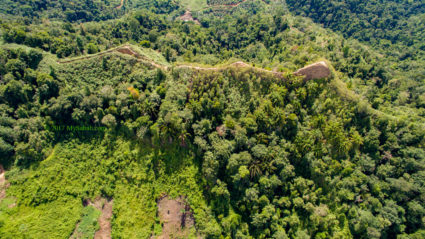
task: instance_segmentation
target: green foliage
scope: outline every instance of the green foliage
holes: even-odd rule
[[[231,5],[239,3],[244,1],[242,0],[209,0],[207,1],[208,5]]]
[[[98,46],[93,43],[89,43],[86,47],[88,55],[89,54],[94,54],[98,52],[99,51]]]
[[[14,208],[1,209],[0,219],[3,223],[0,227],[0,231],[3,238],[19,238],[34,237],[39,238],[47,236],[54,238],[68,238],[72,233],[77,222],[78,222],[82,208],[81,201],[71,197],[64,196],[60,200],[49,203],[46,203],[35,207],[22,205]]]
[[[75,232],[77,236],[78,234],[78,238],[85,238],[89,239],[94,237],[95,232],[99,229],[98,218],[100,216],[101,212],[93,207],[94,206],[86,206],[82,211],[82,215],[83,213],[81,220],[78,225],[78,227]]]
[[[416,27],[417,32],[392,30],[396,23],[409,24],[419,16],[420,5],[414,3],[405,16],[398,16],[407,2],[387,1],[377,13],[372,10],[382,4],[364,3],[355,13],[354,1],[339,2],[301,1],[290,5],[290,9],[315,4],[310,15],[331,27],[362,40],[371,37],[370,28],[377,29],[371,42],[376,49],[330,32],[304,18],[291,16],[280,1],[250,1],[222,12],[208,10],[192,13],[202,24],[173,20],[184,12],[174,0],[146,1],[126,1],[122,9],[115,9],[119,2],[46,1],[44,6],[7,1],[0,4],[0,11],[26,16],[20,20],[11,16],[0,23],[3,40],[7,43],[0,45],[0,161],[12,169],[5,175],[11,185],[7,190],[7,197],[0,205],[0,235],[6,238],[41,237],[66,238],[76,230],[88,238],[96,231],[99,212],[90,206],[84,208],[82,202],[99,196],[113,199],[112,238],[147,238],[160,233],[162,227],[157,217],[157,200],[166,194],[172,197],[185,196],[194,216],[197,234],[209,238],[420,238],[424,229],[425,161],[423,118],[422,45],[415,60],[412,51],[421,42],[406,35],[420,36],[421,26]],[[331,67],[332,78],[306,81],[289,73],[304,65],[325,58]],[[68,131],[66,126],[104,126],[109,129],[99,132]],[[191,10],[204,8],[207,1],[180,1]],[[58,20],[28,25],[29,19],[47,18]],[[392,53],[402,43],[408,43],[402,54]],[[234,4],[241,1],[209,1],[208,4]],[[393,6],[399,19],[390,18],[387,13]],[[229,63],[243,60],[256,67]],[[354,27],[359,21],[364,23],[362,30]],[[381,14],[384,19],[375,19],[373,14]],[[222,64],[214,67],[200,64]],[[127,11],[139,8],[143,11]],[[15,201],[16,207],[8,207]]]

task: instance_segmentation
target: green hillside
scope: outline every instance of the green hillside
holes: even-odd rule
[[[0,238],[244,238],[423,238],[425,234],[425,110],[423,58],[422,39],[411,32],[421,32],[421,27],[407,29],[413,34],[401,33],[405,25],[390,29],[382,24],[359,26],[345,17],[369,21],[374,14],[386,21],[383,13],[401,13],[407,3],[413,6],[396,21],[402,22],[421,17],[421,4],[403,1],[375,2],[384,9],[381,15],[368,3],[356,10],[347,2],[334,1],[319,6],[309,2],[248,0],[237,6],[238,1],[124,1],[122,8],[119,1],[0,1],[0,11],[5,17],[0,20],[0,212]],[[326,76],[306,78],[294,72],[306,66],[314,76],[319,74],[311,64],[318,62],[331,73]],[[370,40],[360,37],[370,28],[389,33]],[[318,18],[321,13],[338,14],[338,5],[348,9],[347,16]],[[397,48],[412,53],[409,57],[400,58]],[[404,36],[395,40],[389,37]]]

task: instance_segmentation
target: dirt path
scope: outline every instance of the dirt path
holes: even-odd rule
[[[121,0],[121,1],[120,5],[115,8],[119,10],[120,9],[121,9],[124,4],[124,0]]]
[[[95,234],[94,238],[97,239],[110,239],[111,237],[111,223],[110,221],[112,217],[113,201],[114,200],[108,200],[103,198],[100,198],[90,205],[94,206],[97,209],[101,211],[101,214],[98,220],[98,221],[100,228]]]
[[[57,61],[59,64],[63,64],[72,63],[78,61],[89,59],[97,57],[103,56],[110,53],[117,52],[135,57],[139,62],[145,63],[150,66],[155,68],[159,68],[164,70],[168,70],[168,67],[163,65],[158,64],[151,60],[139,54],[133,50],[130,46],[126,45],[123,46],[101,52],[91,55],[86,55],[86,56],[68,59],[67,60]]]
[[[77,58],[65,60],[59,62],[60,64],[73,62],[91,58],[96,57],[102,56],[108,53],[117,52],[122,54],[129,55],[135,58],[139,61],[151,67],[155,68],[159,68],[166,71],[168,70],[168,66],[161,65],[142,55],[133,50],[130,45],[126,45],[119,47],[105,51],[95,54]],[[273,74],[276,78],[285,79],[285,74],[286,73],[274,70],[269,70],[253,66],[242,61],[239,61],[234,63],[218,67],[204,67],[185,64],[173,66],[178,69],[184,68],[196,70],[201,71],[222,71],[233,67],[236,68],[249,68],[261,73]],[[320,62],[303,67],[292,74],[298,75],[304,75],[306,80],[322,78],[328,77],[331,73],[331,72],[325,62]]]
[[[274,71],[268,70],[250,65],[242,61],[239,61],[234,63],[220,67],[201,67],[189,65],[179,65],[175,67],[178,68],[186,68],[203,71],[221,71],[227,69],[231,67],[242,68],[251,68],[257,71],[265,73],[270,73],[280,78],[284,77],[284,72]]]
[[[6,190],[8,186],[9,188],[9,185],[6,180],[5,177],[5,171],[2,165],[0,165],[0,200],[2,200],[6,195]]]
[[[60,61],[58,60],[57,62],[60,64],[65,64],[70,63],[87,59],[89,59],[97,57],[102,56],[109,53],[118,52],[120,48],[128,48],[128,46],[122,46],[122,47],[106,50],[95,54],[89,55],[73,58],[67,59]],[[134,55],[132,54],[131,54],[129,55]]]
[[[81,57],[59,61],[57,62],[60,64],[65,64],[83,60],[102,56],[110,53],[117,52],[134,57],[139,61],[151,67],[158,68],[167,71],[169,67],[159,64],[141,55],[135,51],[128,45],[123,45],[123,46],[97,53],[98,54],[89,55]],[[221,71],[227,69],[231,67],[242,68],[251,68],[259,72],[268,73],[274,74],[275,76],[280,78],[284,78],[284,72],[274,71],[268,70],[250,65],[241,61],[219,67],[204,67],[196,66],[185,64],[175,66],[175,68],[185,68],[197,70],[202,71]]]
[[[236,7],[243,3],[247,1],[248,0],[244,0],[238,3],[230,4],[224,4],[220,6],[225,6]],[[216,5],[219,6],[221,5]]]
[[[228,4],[222,4],[212,5],[208,5],[205,7],[199,10],[200,11],[215,7],[217,8],[218,7],[228,7],[232,8],[237,7],[241,4],[249,0],[244,0],[238,3]]]

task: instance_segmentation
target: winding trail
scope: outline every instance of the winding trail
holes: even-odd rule
[[[237,3],[231,4],[223,4],[220,6],[225,6],[236,7],[243,3],[247,1],[248,0],[244,0],[242,1]],[[216,5],[219,6],[221,5]]]
[[[241,4],[246,2],[247,1],[249,0],[244,0],[242,1],[237,3],[227,4],[221,4],[213,5],[209,5],[199,10],[204,10],[209,8],[218,7],[228,7],[232,8],[237,7]]]
[[[155,68],[158,68],[163,70],[168,71],[170,67],[160,64],[138,53],[132,49],[130,45],[124,45],[119,47],[107,50],[96,54],[90,55],[58,61],[59,64],[65,64],[93,58],[104,56],[104,55],[116,52],[126,55],[129,55],[148,66]],[[284,72],[274,71],[268,70],[261,68],[252,66],[249,64],[242,61],[237,62],[218,67],[204,67],[187,64],[176,65],[172,67],[179,69],[185,68],[187,69],[191,69],[199,71],[222,71],[233,67],[238,68],[250,68],[259,72],[266,73],[270,73],[280,78],[284,78]]]
[[[118,10],[122,8],[124,4],[124,0],[121,0],[121,1],[120,5],[115,8],[118,9]]]
[[[141,55],[135,51],[128,45],[124,45],[119,47],[100,52],[95,54],[82,56],[74,58],[73,58],[57,61],[57,63],[62,64],[66,64],[75,62],[89,59],[104,56],[104,55],[116,52],[126,55],[129,55],[133,57],[138,61],[147,64],[147,65],[155,68],[159,68],[164,70],[168,70],[168,67],[157,63],[150,59],[146,57]]]
[[[219,67],[202,67],[190,65],[177,65],[176,68],[185,68],[202,71],[221,71],[230,68],[234,67],[237,68],[250,68],[256,71],[264,73],[270,73],[280,78],[284,77],[284,72],[274,71],[268,70],[250,65],[242,61],[238,61],[238,62],[233,63]]]

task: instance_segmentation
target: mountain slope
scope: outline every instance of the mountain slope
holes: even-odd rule
[[[194,227],[183,229],[192,238],[422,238],[424,233],[425,202],[425,135],[420,93],[423,86],[420,80],[406,81],[410,74],[420,76],[419,68],[411,68],[407,77],[401,69],[404,64],[421,62],[408,59],[398,63],[384,51],[342,36],[305,18],[291,16],[281,1],[247,1],[237,7],[218,12],[207,10],[194,13],[200,24],[179,21],[180,9],[168,15],[161,13],[164,8],[153,5],[151,10],[132,11],[120,18],[106,21],[79,23],[62,22],[60,17],[53,21],[30,25],[17,19],[4,19],[1,23],[2,44],[0,50],[0,160],[7,170],[5,179],[10,183],[4,199],[0,199],[0,236],[7,238],[39,237],[66,238],[75,235],[93,235],[101,223],[111,238],[159,238],[170,233],[170,223],[163,221],[162,200],[185,204],[172,209],[167,216],[193,216]],[[307,80],[292,73],[303,66],[324,60],[332,70],[328,78]],[[172,225],[179,225],[178,218],[172,218]],[[102,200],[106,203],[104,208],[98,205]],[[187,220],[181,217],[180,227]],[[143,2],[128,1],[129,5]],[[167,5],[174,1],[160,1]]]

